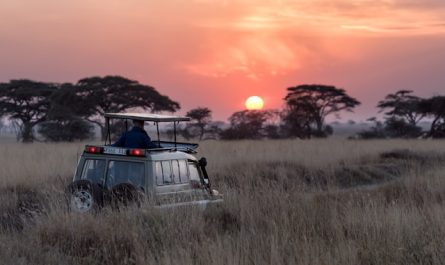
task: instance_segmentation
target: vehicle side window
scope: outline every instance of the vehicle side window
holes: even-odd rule
[[[160,161],[162,162],[157,162],[155,163],[156,177],[156,181],[157,185],[166,185],[173,184],[172,173],[171,162],[169,161]]]
[[[170,161],[165,161],[155,162],[155,167],[156,181],[157,185],[166,185],[173,184],[188,183],[189,179],[187,166],[187,162],[184,160],[172,160]],[[196,179],[199,181],[199,172]]]
[[[172,182],[172,176],[171,165],[170,161],[162,161],[161,164],[162,162],[163,179],[163,184],[171,184]]]
[[[102,184],[105,170],[105,160],[91,159],[87,159],[84,164],[81,176],[81,179],[84,179],[92,181],[93,183],[97,183]]]
[[[155,163],[155,167],[156,173],[155,171],[156,177],[156,181],[157,185],[163,185],[163,175],[161,162],[157,162]]]
[[[178,163],[179,163],[179,167],[180,181],[182,183],[187,183],[189,181],[188,177],[187,162],[184,160],[179,160]]]
[[[180,175],[180,171],[179,164],[178,160],[172,160],[172,171],[173,175],[174,183],[181,183]]]
[[[198,166],[197,164],[193,162],[190,162],[188,163],[190,175],[190,180],[196,181],[200,181],[200,175],[199,171]]]
[[[107,187],[111,188],[112,187],[119,184],[126,183],[134,185],[135,187],[144,189],[145,183],[144,163],[137,162],[117,161],[110,161],[108,165],[107,180]]]

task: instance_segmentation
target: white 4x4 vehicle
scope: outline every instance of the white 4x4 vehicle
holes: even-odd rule
[[[205,157],[199,160],[192,155],[196,153],[197,144],[181,143],[176,143],[176,122],[189,120],[189,118],[163,115],[131,113],[106,113],[105,117],[108,128],[110,119],[136,119],[153,122],[158,126],[159,122],[174,122],[175,142],[159,142],[159,128],[158,132],[158,148],[150,149],[142,149],[111,147],[111,139],[108,145],[98,146],[87,145],[80,159],[72,182],[68,187],[70,207],[75,212],[86,212],[100,208],[107,204],[125,204],[134,203],[139,204],[144,200],[149,200],[158,207],[173,207],[185,205],[199,205],[205,208],[208,204],[222,202],[222,197],[216,190],[212,190],[208,176],[205,168],[207,163]],[[110,139],[109,133],[106,139]]]

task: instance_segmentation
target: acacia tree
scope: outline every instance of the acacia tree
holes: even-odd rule
[[[210,124],[211,120],[211,115],[212,111],[210,109],[203,107],[197,107],[199,108],[192,109],[186,113],[186,116],[191,118],[191,119],[193,123],[188,124],[188,127],[184,128],[187,130],[191,128],[189,127],[194,127],[198,128],[199,132],[199,140],[203,140],[202,139],[205,133],[205,128]]]
[[[432,121],[430,129],[429,136],[435,138],[445,138],[445,96],[436,96],[431,98],[423,100],[419,106],[420,111],[426,115],[432,118]]]
[[[313,112],[306,110],[304,106],[293,106],[291,107],[287,107],[281,114],[281,118],[283,122],[281,128],[283,132],[285,137],[297,137],[301,139],[306,139],[311,137],[312,133],[312,125],[314,118],[309,114]]]
[[[385,99],[380,101],[377,106],[382,111],[389,110],[385,114],[391,117],[397,117],[403,119],[407,122],[412,126],[416,126],[425,116],[425,114],[419,111],[419,104],[421,103],[422,99],[416,96],[412,95],[413,91],[409,90],[400,90],[394,94],[390,94],[385,97]]]
[[[50,107],[45,121],[40,124],[38,131],[47,141],[54,141],[56,142],[63,141],[86,140],[94,136],[92,124],[84,120],[82,117],[88,115],[88,111],[80,97],[75,94],[75,87],[71,84],[67,83],[61,85],[59,89],[52,94],[49,99],[50,101]]]
[[[266,136],[265,131],[265,125],[267,121],[274,117],[275,113],[273,111],[263,110],[243,110],[245,111],[234,112],[229,118],[230,124],[230,128],[227,129],[221,132],[220,135],[222,139],[260,139]]]
[[[139,82],[118,76],[106,76],[104,77],[92,77],[79,80],[76,85],[76,95],[81,98],[82,104],[89,113],[85,116],[87,120],[99,126],[101,129],[102,138],[105,138],[105,126],[103,117],[104,113],[111,112],[121,112],[133,108],[139,108],[156,112],[165,111],[176,112],[180,107],[179,103],[172,100],[167,96],[161,94],[153,87],[141,84]]]
[[[6,116],[11,120],[18,122],[19,128],[20,128],[18,138],[25,142],[33,142],[35,139],[33,132],[33,128],[38,124],[42,122],[46,119],[48,110],[50,107],[50,102],[49,98],[53,92],[58,88],[56,84],[45,83],[22,79],[24,80],[12,80],[8,83],[0,83],[0,116]]]
[[[347,94],[345,90],[334,86],[318,85],[301,85],[287,88],[288,93],[284,99],[286,103],[286,109],[283,120],[288,123],[293,124],[290,128],[295,128],[297,124],[306,131],[310,135],[325,136],[325,120],[328,115],[337,114],[341,111],[352,111],[356,106],[360,105],[360,102]],[[315,126],[315,132],[312,132],[312,126]]]
[[[77,117],[69,116],[57,116],[48,121],[43,122],[39,127],[38,132],[48,141],[57,142],[66,141],[71,142],[77,140],[85,140],[93,137],[93,126],[89,123]]]

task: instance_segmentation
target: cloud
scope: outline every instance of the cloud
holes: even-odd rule
[[[220,47],[215,51],[210,51],[211,56],[201,63],[192,64],[186,66],[187,70],[195,74],[217,78],[239,73],[243,74],[250,79],[259,80],[265,75],[278,75],[287,73],[289,71],[298,69],[302,66],[302,62],[310,57],[310,53],[305,46],[292,44],[282,39],[266,35],[267,36],[250,36],[239,39],[231,45]]]
[[[429,10],[433,10],[437,12],[438,10],[436,9],[445,9],[445,1],[441,0],[420,0],[422,1],[414,0],[395,0],[392,2],[395,7],[413,9],[420,10],[418,9]]]
[[[445,33],[445,0],[425,0],[421,2],[412,0],[338,0],[334,1],[330,0],[258,1],[249,0],[233,1],[222,1],[200,0],[200,4],[222,6],[215,13],[209,12],[208,16],[204,16],[194,21],[194,26],[198,28],[204,28],[211,32],[208,36],[211,40],[212,47],[205,52],[211,56],[188,64],[186,67],[191,73],[219,78],[235,73],[244,73],[247,77],[261,80],[261,76],[283,74],[300,69],[301,65],[310,62],[320,62],[327,57],[334,56],[323,43],[327,40],[335,43],[336,39],[352,36],[357,37],[387,37],[410,36]]]

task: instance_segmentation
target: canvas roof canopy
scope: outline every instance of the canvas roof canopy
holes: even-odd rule
[[[126,119],[139,120],[157,122],[173,122],[186,121],[190,121],[190,117],[185,117],[169,115],[156,114],[146,113],[105,113],[103,117],[107,118]]]

